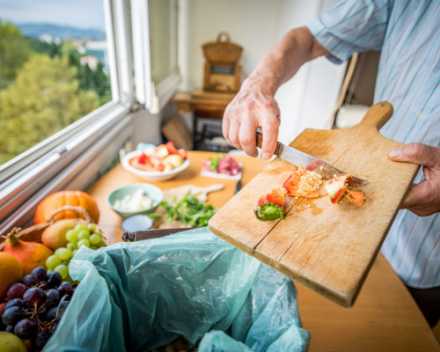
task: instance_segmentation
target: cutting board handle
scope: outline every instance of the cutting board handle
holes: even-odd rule
[[[393,108],[392,104],[387,101],[383,101],[375,104],[376,105],[371,106],[363,118],[363,119],[356,127],[364,129],[365,128],[379,130],[388,120],[392,116]]]

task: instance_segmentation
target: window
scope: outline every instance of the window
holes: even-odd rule
[[[78,120],[89,113],[112,100],[108,45],[104,14],[104,0],[36,0],[0,0],[0,166]]]
[[[15,39],[3,40],[3,33],[0,37],[0,72],[4,78],[1,82],[0,95],[17,85],[21,77],[20,85],[26,92],[16,91],[14,95],[14,103],[21,104],[11,115],[11,119],[16,116],[26,120],[11,140],[15,142],[19,150],[13,153],[6,149],[8,154],[0,164],[0,234],[15,226],[21,226],[31,219],[33,208],[48,193],[67,187],[74,182],[76,188],[85,187],[115,158],[120,147],[130,138],[132,131],[130,112],[134,105],[132,42],[130,15],[130,2],[123,0],[22,0],[18,2],[13,0],[0,0],[0,22]],[[43,34],[32,37],[27,30],[19,27],[30,23],[44,28]],[[36,57],[39,61],[31,67],[40,73],[37,79],[27,71],[21,72]],[[40,137],[28,142],[26,138],[28,132],[40,133]],[[6,66],[18,69],[14,74],[4,70]],[[39,90],[36,98],[31,86],[44,87]],[[50,26],[57,26],[54,34],[47,33]],[[6,118],[0,113],[0,125]],[[7,58],[11,65],[3,64]],[[3,146],[0,139],[0,154]],[[15,56],[10,54],[17,48]]]
[[[136,95],[137,99],[140,103],[145,105],[148,110],[153,113],[157,113],[166,103],[175,91],[180,81],[177,62],[178,30],[178,0],[132,0],[133,30],[134,54],[136,89]]]
[[[151,74],[153,83],[158,85],[171,75],[177,71],[177,52],[176,48],[177,34],[177,4],[175,0],[150,0],[149,12],[151,57]]]

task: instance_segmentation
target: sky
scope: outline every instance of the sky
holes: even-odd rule
[[[42,22],[86,28],[91,28],[104,29],[104,15],[103,0],[0,0],[0,18],[16,22]]]

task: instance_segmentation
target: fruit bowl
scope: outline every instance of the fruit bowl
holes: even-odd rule
[[[168,171],[149,171],[141,170],[137,168],[132,166],[129,161],[135,157],[139,156],[144,152],[140,151],[132,151],[124,156],[121,163],[122,163],[123,168],[132,174],[141,178],[145,180],[152,181],[162,181],[171,179],[175,177],[181,173],[189,167],[190,163],[188,159],[187,159],[178,167]]]

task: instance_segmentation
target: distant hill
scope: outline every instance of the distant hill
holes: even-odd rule
[[[54,38],[58,38],[63,40],[68,39],[84,39],[102,41],[100,40],[105,40],[105,32],[101,30],[92,28],[81,28],[77,27],[60,25],[48,23],[15,23],[15,25],[21,29],[22,33],[26,36],[37,38],[44,34],[52,36]]]

